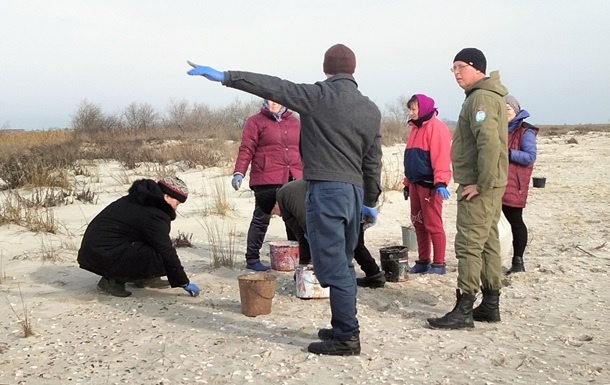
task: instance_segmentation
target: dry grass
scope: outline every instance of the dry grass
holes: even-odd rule
[[[234,225],[230,225],[225,228],[225,223],[217,220],[212,220],[208,221],[204,221],[202,225],[206,233],[208,240],[210,251],[212,255],[212,266],[215,268],[223,267],[234,268],[236,263],[236,235]]]
[[[0,251],[0,284],[1,284],[6,281],[7,278],[5,269],[4,268],[4,257],[2,251]]]
[[[15,309],[12,303],[8,299],[8,297],[6,297],[7,302],[12,311],[17,318],[23,332],[23,336],[26,338],[34,335],[31,322],[31,318],[28,313],[27,306],[24,301],[23,294],[19,285],[18,287],[22,304],[23,316],[20,316]]]
[[[60,249],[56,247],[49,241],[45,241],[44,236],[41,240],[40,255],[43,262],[47,262],[56,263],[61,261],[61,254]]]
[[[213,186],[213,190],[210,199],[209,199],[203,214],[206,215],[214,215],[227,216],[234,211],[235,207],[233,203],[229,199],[227,192],[226,185],[221,179],[216,179]]]
[[[0,152],[5,152],[16,148],[23,149],[37,146],[43,143],[52,145],[53,144],[59,144],[71,142],[74,138],[75,133],[74,130],[51,130],[29,131],[10,131],[0,130]]]
[[[54,213],[51,208],[34,205],[26,199],[20,196],[16,190],[12,190],[4,194],[4,199],[0,204],[0,225],[12,223],[24,227],[33,232],[38,232],[57,233],[58,229],[58,224],[55,218]]]

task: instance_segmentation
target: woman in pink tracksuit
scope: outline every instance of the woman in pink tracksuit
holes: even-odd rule
[[[411,129],[407,142],[404,158],[405,175],[403,192],[405,199],[411,198],[411,220],[415,229],[418,246],[418,259],[415,265],[410,269],[410,273],[445,274],[445,259],[446,237],[443,226],[442,213],[442,200],[450,198],[447,186],[451,178],[450,157],[451,136],[447,125],[437,118],[438,111],[434,106],[434,99],[422,94],[416,94],[411,97],[407,104],[410,111],[410,119],[408,123]],[[430,260],[432,249],[434,250],[432,264]]]

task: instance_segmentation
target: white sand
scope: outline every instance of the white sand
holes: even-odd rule
[[[131,298],[115,298],[96,291],[97,276],[77,267],[76,254],[87,223],[103,207],[126,192],[125,175],[132,181],[147,174],[144,169],[136,176],[112,162],[90,167],[97,176],[78,177],[100,197],[96,205],[76,203],[53,210],[61,225],[59,234],[35,234],[15,225],[0,227],[0,252],[3,274],[0,304],[0,384],[244,384],[610,384],[610,326],[610,295],[608,274],[610,270],[610,196],[610,133],[592,133],[585,135],[538,138],[539,155],[533,176],[547,177],[545,189],[532,189],[524,216],[531,235],[525,258],[527,272],[505,278],[501,298],[501,324],[478,323],[471,331],[437,331],[425,327],[425,318],[444,314],[454,307],[457,263],[453,251],[456,206],[454,196],[445,204],[444,217],[448,237],[447,254],[448,273],[444,276],[411,276],[407,282],[389,283],[382,289],[359,289],[358,314],[361,327],[362,354],[357,357],[316,356],[306,352],[307,345],[316,339],[317,328],[329,326],[330,314],[327,299],[304,300],[296,298],[291,272],[272,272],[279,277],[271,314],[250,318],[241,314],[237,276],[244,273],[245,236],[254,204],[252,195],[244,186],[239,193],[230,189],[230,170],[219,169],[179,172],[193,192],[173,223],[172,235],[192,232],[195,248],[178,250],[191,281],[201,286],[202,296],[192,299],[181,289],[134,289]],[[379,247],[401,244],[401,226],[409,223],[409,207],[398,190],[385,193],[379,224],[366,232],[366,242],[377,259]],[[236,270],[211,268],[211,251],[204,226],[212,220],[237,234],[238,264]],[[216,186],[223,186],[235,209],[229,218],[202,216]],[[403,145],[385,149],[387,175],[400,174]],[[35,335],[24,339],[20,323],[10,306],[23,318],[22,297]],[[274,218],[266,241],[282,240],[285,234],[281,218]],[[263,261],[269,264],[267,244]],[[504,258],[503,268],[510,266],[509,258]],[[565,143],[574,136],[579,144]]]

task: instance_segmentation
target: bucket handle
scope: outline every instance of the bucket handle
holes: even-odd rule
[[[315,285],[315,284],[319,284],[319,282],[315,282],[312,280],[307,279],[305,278],[301,278],[302,281],[307,283]]]

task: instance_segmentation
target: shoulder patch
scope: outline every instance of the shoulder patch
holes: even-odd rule
[[[485,120],[486,116],[486,115],[485,111],[481,110],[480,110],[476,112],[475,117],[476,122],[480,122],[479,123]]]

